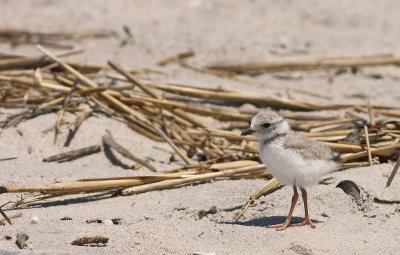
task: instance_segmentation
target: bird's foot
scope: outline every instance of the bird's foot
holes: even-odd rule
[[[310,225],[311,228],[315,228],[315,226],[310,219],[311,218],[306,218],[302,221],[297,223],[291,223],[286,221],[283,223],[266,226],[269,228],[274,228],[278,231],[280,231],[284,230],[289,227],[299,226]]]
[[[290,226],[299,226],[310,225],[311,228],[315,228],[315,225],[314,225],[309,217],[305,218],[303,221],[296,223],[290,224]]]
[[[278,231],[280,231],[284,230],[289,226],[291,225],[290,222],[286,222],[286,221],[283,223],[277,224],[266,226],[269,228],[274,228]]]

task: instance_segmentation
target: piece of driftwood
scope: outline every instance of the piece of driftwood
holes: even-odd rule
[[[0,206],[0,213],[4,218],[7,222],[8,224],[12,225],[12,221],[10,219],[2,209]]]
[[[71,242],[72,245],[81,246],[106,246],[109,240],[109,238],[108,237],[100,236],[87,236],[79,238],[78,238]]]
[[[61,153],[51,156],[47,157],[43,159],[43,162],[49,162],[58,161],[59,163],[74,160],[78,158],[96,153],[101,151],[101,146],[99,145],[96,145],[92,146],[86,147],[79,149]]]
[[[336,68],[349,67],[371,66],[394,65],[400,65],[400,58],[394,56],[389,54],[355,57],[342,57],[313,59],[295,60],[288,60],[272,62],[249,63],[245,64],[220,64],[207,66],[208,69],[229,72],[245,74],[268,72],[294,71]]]
[[[38,31],[19,29],[0,29],[0,37],[4,37],[8,38],[26,36],[30,36],[49,37],[53,39],[64,39],[81,38],[79,39],[90,37],[103,38],[117,36],[117,34],[115,31],[105,30],[96,30],[86,31],[76,32],[78,31],[70,32],[56,32]]]
[[[41,57],[24,57],[22,58],[1,59],[0,60],[0,71],[10,70],[21,69],[31,69],[43,66],[50,64],[50,62],[47,58]]]
[[[12,46],[17,46],[23,44],[40,44],[44,45],[48,47],[64,49],[71,49],[74,47],[71,45],[66,45],[65,43],[61,43],[61,39],[62,40],[84,39],[90,37],[102,38],[107,37],[114,36],[117,34],[112,31],[89,31],[80,33],[64,32],[52,32],[52,33],[40,31],[33,31],[18,29],[2,29],[0,32],[0,41],[4,42],[8,42],[12,44]]]
[[[16,159],[19,157],[9,157],[5,158],[1,158],[0,161],[7,161]]]
[[[390,187],[391,184],[400,166],[400,158],[399,156],[394,167],[393,168],[393,169],[388,179],[386,184],[386,188]]]
[[[191,57],[195,56],[195,53],[192,51],[188,51],[186,52],[182,52],[172,56],[166,57],[162,59],[157,61],[156,64],[162,66],[171,63],[178,62]]]

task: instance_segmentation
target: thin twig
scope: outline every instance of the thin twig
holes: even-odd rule
[[[115,141],[110,131],[108,130],[106,130],[106,136],[105,134],[102,138],[104,143],[106,144],[117,151],[118,152],[125,157],[130,159],[136,162],[141,164],[146,167],[150,170],[154,172],[158,171],[157,170],[156,168],[146,161],[134,155],[122,146]]]
[[[10,157],[6,158],[1,158],[0,161],[5,161],[17,159],[19,157]]]
[[[62,108],[59,110],[55,126],[55,130],[53,144],[55,144],[59,133],[59,128],[65,112],[65,110],[70,101],[71,98],[79,82],[79,81],[77,78],[73,83],[73,84],[70,90],[66,96],[62,104]]]
[[[54,162],[52,161],[64,162],[69,161],[85,156],[101,151],[101,146],[97,145],[87,147],[58,154],[51,156],[48,157],[43,159],[43,162]]]
[[[367,146],[368,158],[368,160],[371,167],[373,163],[371,154],[370,141],[369,142],[368,128],[365,124],[364,127],[364,132]]]
[[[137,86],[147,94],[154,98],[158,98],[156,94],[145,86],[145,85],[138,81],[138,80],[125,70],[119,65],[111,61],[108,61],[108,63],[111,67],[122,75],[129,81],[133,84]]]
[[[390,187],[391,184],[397,172],[399,167],[400,167],[400,156],[399,156],[395,165],[388,179],[386,184],[386,188]]]
[[[224,64],[208,66],[207,68],[214,70],[218,70],[235,73],[249,73],[272,72],[303,70],[307,70],[324,69],[345,67],[368,66],[391,65],[400,65],[400,58],[386,54],[378,54],[378,55],[354,57],[343,57],[302,60],[288,60],[277,62],[252,63],[242,64]]]
[[[283,186],[274,178],[273,178],[267,182],[263,187],[259,189],[255,192],[251,194],[249,198],[245,204],[242,208],[241,212],[236,216],[234,220],[237,221],[242,217],[242,216],[255,201],[264,194],[269,193],[274,190],[278,189]]]
[[[368,97],[367,104],[368,112],[369,120],[369,124],[373,127],[375,123],[374,124],[373,113],[371,101],[371,99],[372,98]]]
[[[5,213],[2,209],[2,207],[8,204],[9,202],[5,204],[4,203],[1,207],[0,205],[0,213],[9,224],[12,225],[12,221],[10,219]]]
[[[35,47],[41,52],[54,61],[71,73],[84,83],[90,87],[95,88],[99,87],[98,86],[97,84],[87,77],[79,72],[70,65],[63,61],[59,58],[39,45]],[[143,115],[122,103],[117,99],[108,93],[108,91],[105,91],[100,94],[114,106],[123,111],[134,116],[139,119],[143,121],[147,121],[146,120],[143,116]]]
[[[166,57],[156,62],[157,65],[161,65],[162,66],[170,63],[182,61],[183,60],[194,56],[196,54],[192,51],[188,51],[186,52],[182,52],[172,56]]]
[[[182,152],[182,150],[174,144],[174,142],[161,130],[157,128],[155,128],[163,139],[167,142],[180,157],[186,164],[191,165],[195,163],[192,160],[186,156],[184,152]]]

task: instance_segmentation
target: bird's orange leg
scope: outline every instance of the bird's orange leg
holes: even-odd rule
[[[292,197],[292,200],[290,210],[288,215],[287,218],[284,223],[277,224],[273,225],[269,225],[268,228],[276,228],[276,230],[281,231],[281,230],[285,230],[290,224],[293,212],[295,208],[298,198],[298,194],[296,186],[293,186],[294,193]]]
[[[304,204],[305,216],[303,221],[298,223],[292,224],[290,225],[293,226],[298,226],[309,225],[312,227],[310,228],[315,228],[315,226],[312,222],[309,216],[308,209],[307,196],[307,192],[304,188],[300,187],[301,193],[302,191],[302,196]]]

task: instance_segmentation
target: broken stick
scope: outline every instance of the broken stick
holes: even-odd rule
[[[400,167],[400,156],[399,156],[395,165],[391,173],[391,174],[388,179],[386,186],[386,188],[390,186],[397,172],[399,167]]]
[[[242,211],[233,219],[236,221],[238,221],[242,216],[255,201],[264,194],[266,194],[283,186],[274,178],[273,178],[267,182],[264,186],[252,194],[251,194],[246,203],[242,208]]]
[[[106,129],[106,133],[107,134],[102,137],[103,143],[114,149],[123,156],[136,162],[141,164],[146,167],[150,170],[157,173],[157,169],[152,165],[146,161],[134,155],[125,148],[116,142],[113,137],[110,131]]]
[[[105,246],[108,242],[109,238],[108,237],[98,236],[90,236],[92,237],[87,236],[85,237],[79,238],[71,242],[72,245],[83,246]]]
[[[12,225],[12,223],[10,219],[4,212],[1,208],[0,206],[0,213],[9,224]]]
[[[69,161],[98,152],[102,149],[100,145],[95,145],[93,146],[87,147],[58,154],[51,156],[48,157],[43,159],[43,162],[49,162],[58,161],[59,163]]]

